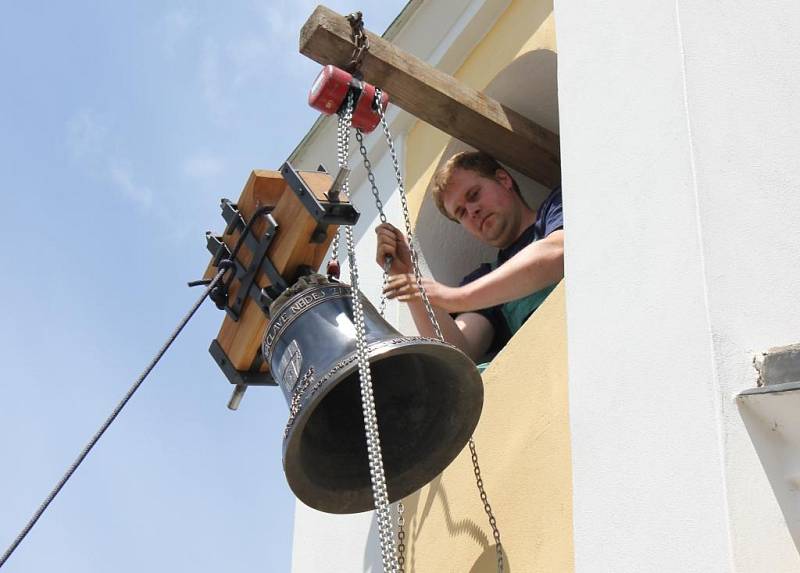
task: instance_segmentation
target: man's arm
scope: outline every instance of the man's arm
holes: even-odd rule
[[[461,287],[450,287],[427,278],[422,281],[430,302],[448,313],[461,313],[494,306],[526,296],[559,281],[564,276],[563,250],[564,231],[560,229],[552,232],[548,236],[525,247],[499,267],[483,276]],[[401,301],[410,302],[420,297],[413,275],[393,275],[387,284],[386,291],[389,298],[397,298]]]
[[[433,310],[445,340],[457,347],[475,361],[479,360],[488,350],[494,335],[494,328],[488,319],[477,313],[461,313],[454,320],[448,312],[438,307],[432,302]],[[416,287],[416,281],[411,270],[410,251],[405,236],[390,224],[386,223],[376,228],[377,240],[376,262],[382,266],[386,256],[392,257],[392,266],[390,271],[395,276],[402,276]],[[422,336],[437,337],[421,297],[414,297],[406,301],[418,331]],[[435,281],[423,277],[424,285]],[[395,298],[394,293],[388,294],[388,298]]]
[[[563,229],[552,232],[546,237],[527,246],[493,271],[459,288],[461,292],[457,293],[458,307],[453,312],[465,311],[486,308],[521,298],[558,282],[564,275],[564,233]]]
[[[470,357],[473,361],[478,362],[488,351],[494,335],[494,328],[488,319],[479,313],[470,312],[459,314],[455,319],[447,312],[434,306],[433,311],[439,324],[444,340],[457,347]],[[421,297],[408,302],[408,307],[420,335],[435,338],[436,334]]]

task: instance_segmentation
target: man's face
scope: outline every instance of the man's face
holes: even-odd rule
[[[441,195],[445,210],[455,219],[461,223],[468,232],[482,241],[494,247],[503,248],[512,243],[519,234],[521,222],[521,206],[513,189],[513,183],[508,173],[503,170],[496,171],[496,179],[486,178],[474,171],[457,168],[452,173],[448,183]]]

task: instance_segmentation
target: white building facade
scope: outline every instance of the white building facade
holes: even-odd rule
[[[736,396],[758,384],[753,359],[770,348],[800,342],[800,105],[800,3],[784,0],[763,3],[627,0],[599,3],[557,2],[543,5],[554,13],[558,45],[558,100],[566,238],[566,312],[574,563],[563,569],[584,572],[689,572],[788,573],[800,571],[800,448],[800,389],[750,400]],[[384,37],[448,73],[454,73],[501,17],[525,2],[462,0],[451,2],[411,1]],[[372,515],[327,516],[297,504],[293,573],[381,571]],[[374,259],[374,209],[368,183],[359,167],[354,170],[354,201],[363,214],[357,230],[359,265],[366,293],[376,301],[381,276]],[[335,164],[335,124],[329,120],[318,122],[291,158],[302,169]],[[367,139],[389,220],[402,222],[391,160],[378,130]],[[394,108],[388,115],[404,171],[407,139],[416,119]],[[401,307],[390,305],[387,316],[406,333],[413,327]],[[448,245],[423,248],[425,257],[433,261]],[[356,146],[350,156],[358,163]]]

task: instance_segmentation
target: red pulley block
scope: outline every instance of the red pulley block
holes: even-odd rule
[[[353,93],[355,103],[352,118],[352,126],[366,133],[370,132],[380,123],[380,116],[375,106],[375,86],[357,78],[345,71],[332,65],[325,65],[315,81],[310,91],[308,100],[310,106],[328,115],[342,112],[346,103],[348,93]],[[388,95],[381,91],[381,108],[384,112],[388,104]]]

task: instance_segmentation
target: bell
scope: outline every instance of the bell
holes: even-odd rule
[[[321,511],[340,514],[366,511],[374,508],[361,399],[351,288],[346,284],[318,278],[299,282],[273,303],[261,350],[285,396],[290,412],[283,439],[283,466],[290,488],[304,504]],[[479,372],[471,360],[455,347],[435,339],[403,336],[383,319],[366,298],[362,297],[367,347],[389,501],[396,501],[418,490],[442,472],[462,450],[478,423],[483,403],[483,387]]]

